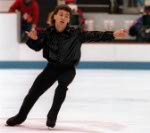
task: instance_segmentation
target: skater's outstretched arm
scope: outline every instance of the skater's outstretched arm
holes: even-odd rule
[[[25,32],[29,38],[27,42],[26,43],[30,48],[36,51],[40,51],[44,46],[44,42],[46,37],[46,31],[45,30],[38,32],[35,30],[29,32],[27,31]]]
[[[80,29],[79,30],[79,34],[80,40],[82,43],[87,42],[93,42],[108,41],[112,41],[116,38],[126,38],[128,31],[125,29],[118,30],[114,32],[110,32],[106,31],[107,32],[95,31],[84,31]]]

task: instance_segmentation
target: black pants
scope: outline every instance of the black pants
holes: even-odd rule
[[[67,88],[70,83],[71,83],[75,76],[75,68],[74,66],[66,67],[62,67],[54,66],[50,64],[47,65],[47,66],[39,75],[36,79],[28,93],[25,98],[18,114],[19,117],[26,118],[29,112],[35,103],[41,95],[53,85],[55,81],[58,81],[58,85],[55,91],[53,102],[52,106],[49,112],[48,113],[47,117],[53,119],[55,119],[57,116],[62,104],[65,99],[68,88]]]

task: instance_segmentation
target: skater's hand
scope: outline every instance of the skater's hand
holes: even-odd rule
[[[25,32],[29,38],[34,39],[32,40],[37,40],[38,39],[37,32],[38,31],[34,30],[29,32],[27,31],[25,31]]]
[[[115,31],[113,34],[115,38],[123,38],[123,39],[127,37],[128,33],[128,30],[126,29],[122,29]]]

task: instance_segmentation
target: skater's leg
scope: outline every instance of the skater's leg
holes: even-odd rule
[[[37,77],[28,93],[25,98],[20,109],[19,113],[15,116],[7,120],[7,125],[12,126],[19,124],[21,124],[26,118],[29,112],[35,103],[42,94],[56,81],[58,75],[57,72],[56,72],[51,68],[52,67],[48,65],[38,77]]]
[[[61,107],[61,106],[65,99],[67,90],[69,89],[67,88],[74,78],[75,76],[75,68],[73,67],[67,70],[59,76],[58,83],[58,85],[55,91],[55,93],[52,106],[47,116],[47,123],[46,123],[48,127],[52,127],[52,129],[55,125],[58,113]]]

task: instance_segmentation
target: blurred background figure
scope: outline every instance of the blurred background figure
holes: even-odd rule
[[[84,12],[79,8],[77,4],[73,3],[67,5],[72,9],[72,14],[73,12],[72,17],[70,23],[71,26],[75,27],[79,27],[84,29],[85,27],[85,19],[83,14]]]
[[[143,12],[142,16],[137,19],[132,25],[129,30],[129,34],[132,36],[136,36],[136,40],[140,42],[150,42],[150,3],[145,3],[144,7],[143,8]]]
[[[110,13],[122,13],[123,1],[124,0],[110,0]]]
[[[140,32],[141,31],[143,18],[141,17],[140,17],[136,20],[135,20],[131,27],[129,29],[129,35],[134,37],[135,36],[137,41],[139,41],[139,42],[143,40],[141,37]]]
[[[144,6],[145,0],[136,0],[136,2],[138,6],[140,12],[143,12],[144,10]]]
[[[38,23],[39,13],[39,8],[37,3],[36,0],[16,0],[11,6],[9,10],[9,12],[13,12],[18,11],[21,13],[21,42],[25,42],[27,39],[27,35],[26,37],[25,31],[28,31],[35,30],[36,27]]]

